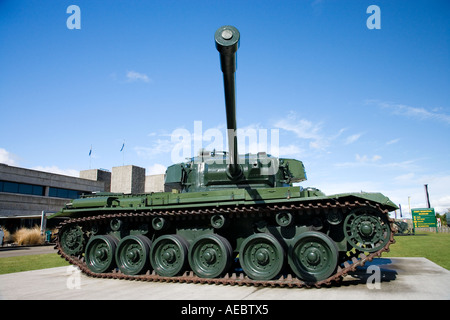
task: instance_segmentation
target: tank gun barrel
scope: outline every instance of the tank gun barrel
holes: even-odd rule
[[[221,26],[215,33],[215,41],[216,47],[220,54],[221,69],[223,73],[224,88],[226,112],[229,153],[229,163],[228,170],[229,176],[233,179],[237,179],[241,176],[242,172],[240,165],[238,163],[238,149],[236,131],[236,110],[235,87],[236,58],[236,54],[239,44],[240,35],[238,30],[232,26]]]

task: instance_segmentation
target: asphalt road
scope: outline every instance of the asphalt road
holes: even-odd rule
[[[31,299],[54,300],[66,299],[73,300],[90,300],[94,299],[105,300],[115,299],[132,300],[188,300],[192,301],[213,300],[264,300],[345,299],[378,300],[376,299],[403,300],[417,299],[422,300],[450,299],[450,271],[443,268],[424,258],[380,258],[344,278],[340,287],[302,289],[280,288],[269,288],[219,285],[177,283],[145,282],[92,278],[80,273],[78,269],[72,266],[47,269],[0,275],[0,300],[26,300]],[[20,252],[32,252],[38,248],[29,248]],[[40,248],[48,252],[52,252],[52,247]],[[3,249],[0,256],[4,254]]]
[[[50,253],[56,253],[56,250],[54,249],[54,245],[46,245],[44,246],[8,246],[0,247],[0,258],[5,257],[9,257],[25,255],[45,254]]]

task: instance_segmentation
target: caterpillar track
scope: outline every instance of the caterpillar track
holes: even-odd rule
[[[380,257],[383,252],[389,251],[389,246],[395,242],[394,237],[395,227],[393,219],[389,219],[388,210],[378,203],[368,201],[354,200],[341,202],[328,200],[325,202],[319,201],[304,203],[299,202],[286,205],[263,205],[241,206],[195,209],[191,210],[185,209],[156,210],[143,212],[127,211],[105,213],[100,215],[72,218],[61,223],[58,227],[56,246],[59,255],[70,263],[80,268],[82,272],[89,276],[103,278],[149,281],[214,284],[248,286],[293,287],[297,288],[306,287],[319,287],[339,284],[343,277],[374,258]],[[236,268],[236,262],[232,267],[219,277],[211,278],[200,277],[187,266],[176,276],[161,276],[151,267],[137,275],[131,275],[123,273],[113,264],[113,269],[100,273],[94,272],[88,267],[85,257],[86,242],[88,242],[88,236],[93,237],[92,228],[104,225],[103,229],[110,229],[111,221],[121,221],[127,225],[132,224],[150,224],[154,218],[167,218],[174,225],[182,221],[192,221],[196,224],[204,225],[209,223],[211,217],[218,215],[225,215],[235,222],[250,217],[254,225],[259,221],[272,221],[279,212],[291,212],[294,216],[294,221],[305,215],[310,220],[317,218],[324,220],[332,213],[339,212],[348,217],[352,212],[357,212],[362,210],[371,212],[382,217],[380,224],[387,224],[389,228],[383,227],[388,231],[383,237],[383,245],[373,252],[364,252],[347,245],[350,250],[340,253],[338,262],[333,274],[324,279],[314,281],[302,279],[295,275],[285,261],[282,271],[275,278],[260,280],[251,278],[242,271]],[[61,241],[65,230],[71,230],[71,227],[81,228],[83,232],[82,249],[79,254],[71,255],[64,251],[64,246]],[[306,230],[315,232],[330,231],[334,226],[329,225],[320,227],[309,225]],[[165,234],[146,230],[146,236],[153,240]],[[345,222],[343,216],[336,227],[345,228]],[[282,229],[282,227],[264,229],[273,232]],[[221,229],[210,228],[211,233],[220,233]],[[279,238],[280,242],[286,247],[285,239]],[[260,232],[254,227],[254,235]],[[189,250],[193,249],[192,241]],[[234,247],[235,255],[238,251]],[[110,234],[115,233],[110,230]],[[124,237],[129,232],[125,232]]]

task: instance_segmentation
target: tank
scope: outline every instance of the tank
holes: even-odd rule
[[[400,220],[394,221],[397,228],[396,235],[407,235],[411,234],[411,229],[410,231],[408,223]]]
[[[235,85],[236,59],[240,36],[236,27],[224,26],[215,31],[215,45],[219,53],[223,77],[228,138],[228,151],[200,151],[198,155],[185,162],[168,166],[165,177],[165,192],[142,194],[100,193],[87,195],[71,201],[49,219],[65,217],[58,227],[56,246],[58,254],[90,276],[135,280],[201,283],[301,287],[337,284],[349,272],[387,251],[394,240],[395,225],[388,213],[398,207],[381,193],[347,193],[326,195],[317,188],[304,188],[297,184],[307,179],[302,161],[286,158],[277,158],[265,153],[239,155],[237,150]]]

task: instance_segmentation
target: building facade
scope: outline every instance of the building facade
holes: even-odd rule
[[[80,171],[80,178],[6,165],[0,163],[0,225],[14,229],[20,226],[31,227],[36,224],[40,224],[41,216],[47,216],[59,211],[69,200],[78,198],[83,194],[89,194],[96,192],[141,193],[160,192],[164,190],[164,175],[157,175],[145,176],[145,168],[138,167],[132,165],[112,168],[112,173],[106,170],[93,169]]]
[[[99,191],[110,191],[105,188],[105,181],[100,181],[97,179],[90,179],[80,178],[45,172],[0,164],[0,225],[22,225],[29,226],[37,222],[35,221],[26,221],[40,219],[42,212],[49,215],[60,210],[68,200],[78,198],[83,194],[87,194]],[[103,175],[108,175],[107,171]],[[109,172],[109,182],[111,174]]]

